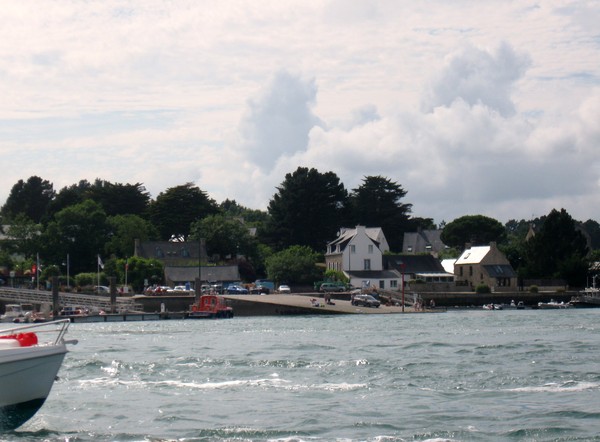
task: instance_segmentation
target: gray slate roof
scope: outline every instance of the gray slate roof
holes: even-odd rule
[[[392,269],[409,274],[424,273],[447,273],[438,259],[431,255],[404,255],[383,255],[383,264],[385,269]],[[402,269],[402,262],[404,265],[404,269]]]

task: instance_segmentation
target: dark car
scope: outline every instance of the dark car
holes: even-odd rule
[[[373,307],[374,307],[378,308],[380,305],[380,301],[374,298],[373,296],[364,294],[357,294],[359,295],[355,295],[352,301],[352,305],[358,306]]]
[[[270,289],[268,287],[262,286],[259,285],[250,289],[250,293],[253,294],[268,294],[270,293]]]
[[[237,285],[231,285],[227,287],[226,292],[229,294],[247,294],[249,293],[247,289],[241,286]]]

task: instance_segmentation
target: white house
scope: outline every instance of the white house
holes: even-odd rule
[[[360,225],[355,228],[342,228],[336,239],[328,243],[325,258],[326,268],[344,272],[353,286],[361,287],[366,286],[375,286],[382,289],[396,289],[401,276],[397,271],[383,270],[383,253],[389,250],[389,246],[381,228],[368,228]]]

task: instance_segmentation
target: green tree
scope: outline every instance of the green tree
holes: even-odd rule
[[[323,272],[316,265],[319,260],[319,255],[307,246],[293,246],[276,253],[269,257],[266,261],[267,274],[270,279],[277,282],[281,282],[301,284],[311,284],[322,277]]]
[[[600,249],[600,224],[594,220],[588,219],[590,220],[585,221],[582,225],[584,229],[590,237],[591,245],[592,250]]]
[[[255,209],[251,209],[240,205],[234,200],[225,199],[219,206],[220,211],[227,217],[233,218],[236,217],[242,218],[246,224],[255,227],[259,227],[263,225],[268,221],[269,217],[268,212]]]
[[[121,258],[133,255],[135,240],[146,241],[158,239],[158,231],[150,222],[136,215],[130,214],[125,215],[120,215],[110,216],[106,219],[109,231],[109,239],[104,248],[107,255],[114,255]]]
[[[575,286],[585,286],[587,274],[589,266],[587,255],[589,251],[585,237],[579,229],[577,224],[565,210],[558,211],[553,209],[547,217],[537,233],[525,243],[523,273],[525,277],[539,277],[561,278],[566,280],[568,284]]]
[[[392,251],[401,251],[402,247],[404,232],[410,228],[409,219],[412,205],[402,203],[401,199],[405,197],[407,193],[399,184],[381,176],[368,176],[363,179],[362,185],[352,191],[350,198],[354,223],[371,227],[381,227]]]
[[[163,264],[159,260],[153,259],[147,259],[134,256],[126,259],[119,258],[106,260],[104,272],[107,276],[115,276],[118,284],[125,284],[127,279],[127,285],[131,285],[136,293],[141,293],[145,287],[146,281],[148,285],[157,284],[162,284],[164,272]]]
[[[83,271],[93,270],[97,264],[97,255],[103,251],[108,235],[108,229],[105,212],[99,204],[90,200],[87,200],[79,204],[65,208],[56,214],[54,220],[49,222],[41,237],[41,254],[45,263],[58,264],[64,261],[68,253],[70,257],[70,265],[73,274]]]
[[[20,180],[13,186],[5,204],[0,208],[0,213],[5,223],[11,220],[20,214],[24,215],[36,223],[40,223],[46,214],[50,203],[55,195],[52,183],[37,176],[32,176],[26,181]]]
[[[500,243],[505,242],[506,235],[504,226],[498,220],[481,215],[468,215],[456,219],[445,225],[441,235],[441,239],[445,245],[463,250],[466,243],[470,243],[474,245],[483,245],[488,244],[493,241]]]
[[[295,245],[307,246],[315,250],[324,250],[328,241],[334,238],[346,215],[348,200],[347,192],[337,176],[333,172],[321,173],[313,168],[299,167],[295,172],[286,174],[285,179],[277,189],[278,191],[271,200],[268,206],[270,218],[265,235],[266,240],[278,250]]]
[[[108,216],[131,214],[141,216],[145,215],[150,201],[150,195],[141,183],[130,184],[112,183],[108,181],[97,179],[94,184],[89,190],[88,197],[101,205]]]
[[[250,235],[249,228],[239,219],[228,218],[222,215],[210,215],[192,224],[191,229],[191,236],[195,239],[204,238],[208,255],[218,255],[222,258],[229,256],[234,258],[238,255],[243,255],[250,259],[257,256],[257,244],[254,238]]]
[[[151,202],[149,207],[150,219],[157,228],[159,232],[161,239],[167,240],[173,237],[180,237],[187,238],[190,232],[191,224],[209,215],[215,214],[219,211],[216,202],[207,196],[207,194],[191,183],[170,188],[158,195],[155,201]]]
[[[87,197],[91,188],[91,184],[86,180],[80,180],[78,183],[63,187],[56,195],[49,205],[48,214],[48,220],[53,219],[54,215],[64,209],[71,206],[82,203]]]
[[[26,258],[32,258],[39,251],[40,243],[41,225],[31,220],[27,215],[20,213],[15,216],[5,233],[7,238],[4,242],[4,248],[14,254],[20,255]]]

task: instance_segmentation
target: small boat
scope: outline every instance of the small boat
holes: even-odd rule
[[[503,310],[503,306],[501,304],[497,304],[489,303],[491,304],[487,304],[483,305],[483,309],[486,310]]]
[[[20,304],[7,304],[5,307],[5,313],[0,316],[0,322],[13,322],[17,321],[21,318],[25,318],[25,312]]]
[[[75,317],[79,317],[88,316],[89,314],[89,309],[88,309],[84,307],[76,306],[77,307],[69,306],[64,306],[59,312],[59,316],[64,317],[70,318]]]
[[[75,344],[77,341],[65,341],[65,337],[70,321],[64,319],[45,323],[15,326],[0,330],[0,394],[0,431],[11,431],[21,426],[32,417],[43,405],[49,394],[67,351],[66,344]]]
[[[538,308],[543,309],[564,309],[572,307],[570,303],[560,302],[560,303],[553,300],[550,300],[552,301],[546,303],[542,302],[538,302]]]
[[[233,309],[227,305],[226,299],[222,296],[210,294],[200,296],[199,301],[191,306],[188,318],[193,319],[216,318],[233,318]]]

